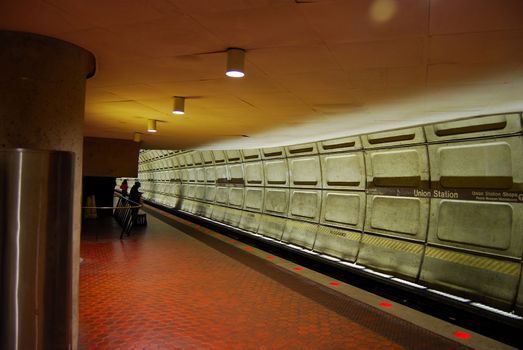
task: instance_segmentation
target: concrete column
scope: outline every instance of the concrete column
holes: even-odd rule
[[[80,244],[83,125],[85,94],[85,80],[94,74],[95,60],[91,53],[77,46],[57,39],[29,33],[5,31],[0,31],[0,130],[0,149],[21,148],[70,151],[75,153],[75,187],[73,208],[72,267],[73,272],[72,299],[73,348],[77,348],[78,330],[79,242]]]

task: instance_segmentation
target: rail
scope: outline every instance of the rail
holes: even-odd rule
[[[118,223],[122,228],[120,239],[122,239],[125,234],[129,236],[132,228],[135,223],[138,212],[142,207],[142,204],[133,201],[123,196],[119,193],[115,191],[114,196],[118,198],[116,206],[83,206],[82,209],[86,210],[113,210],[113,216]]]

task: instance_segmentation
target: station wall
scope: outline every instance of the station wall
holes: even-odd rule
[[[146,150],[139,154],[139,177],[145,199],[310,250],[334,258],[364,266],[370,269],[501,309],[523,314],[522,258],[523,254],[523,152],[522,115],[517,113],[476,117],[422,126],[282,147],[240,150],[178,151]]]

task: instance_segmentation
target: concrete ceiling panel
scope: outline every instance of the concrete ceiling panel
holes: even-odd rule
[[[523,2],[519,0],[501,0],[497,1],[487,0],[454,0],[450,1],[430,1],[430,34],[436,35],[443,34],[452,34],[488,31],[523,29],[523,23],[522,19],[523,9]]]
[[[246,49],[255,49],[288,46],[295,46],[316,45],[321,43],[320,39],[313,30],[300,12],[296,4],[281,6],[265,7],[241,10],[234,10],[216,13],[209,12],[194,14],[195,19],[211,32],[219,38],[229,47],[238,47]]]
[[[473,115],[523,110],[523,0],[357,0],[310,0],[299,2],[292,0],[186,0],[116,1],[19,0],[0,2],[1,29],[28,31],[63,39],[90,50],[97,58],[97,73],[87,84],[85,127],[84,134],[88,136],[131,139],[134,131],[146,133],[146,121],[150,118],[160,120],[158,134],[143,136],[145,148],[231,148],[272,146],[312,141]],[[228,46],[246,49],[245,78],[235,79],[224,76]],[[172,116],[172,96],[186,96],[186,114],[180,117]]]
[[[499,63],[519,61],[523,61],[523,29],[516,31],[507,31],[487,32],[469,33],[452,35],[436,36],[431,37],[430,42],[430,63]],[[523,21],[523,10],[520,15]]]
[[[428,0],[407,1],[387,0],[383,1],[369,0],[350,1],[342,0],[335,0],[328,2],[315,2],[302,4],[299,8],[312,26],[319,34],[323,41],[330,44],[365,41],[372,41],[403,37],[417,37],[426,35],[428,28]]]
[[[346,70],[367,68],[401,67],[419,65],[425,63],[426,41],[424,38],[402,38],[389,40],[368,42],[339,44],[332,47],[332,52],[341,66]]]
[[[283,74],[302,73],[339,69],[338,65],[329,49],[324,45],[296,47],[282,47],[253,50],[249,52],[248,59],[265,72],[276,77]]]

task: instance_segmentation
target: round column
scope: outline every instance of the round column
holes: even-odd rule
[[[86,78],[93,76],[95,69],[95,59],[91,53],[75,45],[57,39],[30,33],[6,31],[0,31],[0,66],[2,70],[0,77],[0,149],[11,149],[18,148],[74,152],[74,191],[71,206],[71,218],[65,218],[73,223],[72,236],[69,240],[71,247],[71,258],[67,262],[71,267],[71,292],[72,302],[70,306],[71,314],[68,335],[73,348],[77,347],[78,306],[79,255],[82,170],[83,126]],[[37,344],[37,348],[43,348],[44,344]],[[27,216],[28,221],[34,219]]]

